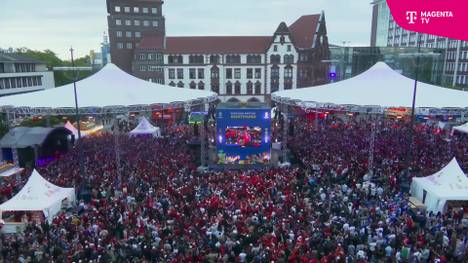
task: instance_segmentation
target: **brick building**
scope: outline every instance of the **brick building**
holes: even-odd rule
[[[271,93],[279,90],[300,88],[327,83],[328,64],[322,62],[329,59],[328,40],[324,13],[303,16],[288,27],[283,21],[272,34],[267,36],[194,36],[174,37],[166,36],[164,26],[164,18],[161,14],[163,1],[137,0],[108,0],[109,28],[112,62],[138,77],[151,81],[184,88],[211,90],[217,92],[222,101],[268,101]],[[142,17],[140,13],[134,11],[135,5],[140,12],[146,5],[149,11],[156,7],[157,13],[150,12]],[[141,25],[141,20],[150,22],[147,27]],[[136,20],[140,20],[138,27],[134,24]],[[154,28],[152,21],[159,21]]]

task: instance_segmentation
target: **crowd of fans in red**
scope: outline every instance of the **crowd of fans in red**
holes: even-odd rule
[[[413,212],[408,208],[407,195],[402,187],[409,181],[409,176],[403,172],[406,166],[408,129],[395,122],[384,122],[375,127],[374,175],[368,174],[369,141],[372,122],[326,122],[317,126],[297,122],[289,146],[299,162],[291,167],[249,171],[196,172],[196,153],[185,142],[191,138],[191,129],[185,126],[178,126],[167,130],[164,138],[135,137],[119,136],[120,170],[117,169],[115,139],[111,134],[82,139],[79,143],[84,153],[84,174],[80,173],[78,151],[74,150],[39,171],[49,180],[61,186],[76,186],[81,198],[75,208],[60,213],[51,224],[29,224],[24,233],[10,236],[2,235],[0,241],[0,258],[5,262],[106,262],[435,262],[467,262],[468,228],[462,212],[449,211],[444,214],[428,214]],[[464,170],[468,169],[468,141],[466,137],[437,134],[433,128],[418,126],[415,135],[413,174],[429,175],[446,165],[453,156],[457,157]],[[19,190],[18,186],[9,192],[7,197]]]

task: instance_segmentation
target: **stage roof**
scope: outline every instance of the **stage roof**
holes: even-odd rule
[[[41,145],[45,140],[49,134],[55,128],[33,127],[15,127],[6,134],[3,137],[0,141],[0,148],[22,148],[31,147],[35,145]]]
[[[414,80],[406,77],[396,72],[383,62],[378,62],[372,67],[361,74],[346,80],[324,85],[314,87],[281,91],[272,94],[272,100],[279,102],[298,105],[302,103],[315,103],[319,107],[330,106],[351,105],[379,107],[406,107],[410,108],[412,104]],[[420,82],[418,82],[417,88],[416,107],[431,107],[440,108],[451,107],[464,108],[468,107],[468,92],[445,88]]]
[[[178,88],[162,85],[146,81],[135,77],[123,71],[113,64],[108,64],[103,69],[87,78],[77,82],[78,104],[82,113],[96,114],[103,113],[133,111],[137,112],[142,111],[147,111],[152,105],[160,107],[182,107],[187,104],[193,105],[207,102],[211,102],[217,99],[216,93],[209,91]],[[0,106],[3,112],[11,111],[17,109],[30,110],[34,114],[60,114],[73,113],[75,105],[73,87],[73,83],[60,87],[31,93],[15,95],[0,98]]]

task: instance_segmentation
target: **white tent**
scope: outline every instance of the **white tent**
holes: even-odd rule
[[[154,83],[137,78],[123,71],[113,64],[107,64],[103,69],[87,78],[77,82],[77,92],[79,108],[82,113],[102,113],[102,109],[111,108],[126,108],[131,111],[137,111],[143,107],[147,107],[153,105],[180,105],[182,103],[211,102],[217,99],[216,93],[210,91],[179,88],[172,87]],[[11,108],[33,109],[37,112],[63,114],[63,112],[70,113],[74,113],[75,107],[73,84],[69,84],[61,87],[35,92],[4,97],[0,97],[0,105],[3,111],[11,111]]]
[[[457,131],[459,132],[468,134],[468,122],[462,125],[453,127],[453,131]]]
[[[423,177],[413,178],[411,186],[411,195],[415,197],[423,203],[424,203],[429,211],[438,212],[443,212],[447,201],[468,201],[468,179],[460,167],[455,158],[439,172],[429,176]]]
[[[159,127],[156,127],[151,124],[145,117],[142,117],[137,127],[128,133],[130,133],[130,135],[143,135],[147,134],[149,135],[153,135],[153,137],[159,137],[161,136],[161,132]]]
[[[383,107],[404,107],[411,108],[413,95],[414,80],[404,76],[391,69],[388,65],[383,62],[378,62],[368,70],[352,78],[329,84],[314,87],[281,91],[272,94],[272,100],[279,102],[293,103],[308,102],[315,102],[321,104],[348,105],[356,105],[360,106],[375,105]],[[416,102],[416,107],[433,107],[437,108],[450,107],[456,107],[463,108],[468,107],[468,92],[445,88],[440,87],[420,82],[418,84]]]
[[[0,212],[9,211],[42,211],[46,219],[50,222],[57,213],[61,210],[64,200],[70,204],[75,201],[75,192],[74,188],[65,188],[59,187],[45,180],[35,169],[24,186],[14,197],[0,205]]]

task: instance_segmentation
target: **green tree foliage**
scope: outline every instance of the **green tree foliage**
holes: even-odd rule
[[[49,68],[56,67],[61,67],[72,66],[71,61],[67,60],[61,60],[53,51],[49,50],[39,51],[35,50],[31,50],[27,48],[18,48],[15,52],[26,57],[32,58],[41,61],[45,62]],[[73,82],[74,77],[72,72],[63,72],[58,71],[54,72],[55,86],[57,87],[65,85]],[[75,59],[75,66],[90,66],[90,59],[89,55],[84,57],[78,58]],[[78,81],[79,80],[87,77],[95,73],[91,71],[81,71],[77,73],[76,77]]]

